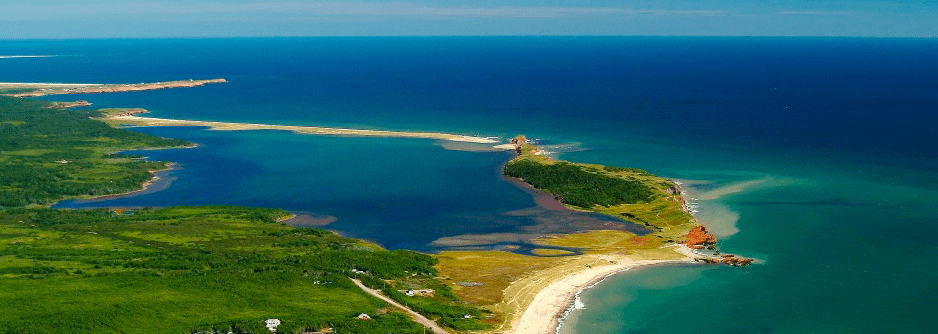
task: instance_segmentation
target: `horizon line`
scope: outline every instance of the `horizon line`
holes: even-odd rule
[[[91,40],[147,40],[170,39],[260,39],[268,38],[273,39],[331,38],[445,38],[449,37],[456,38],[503,38],[507,37],[528,38],[540,37],[553,38],[594,38],[598,37],[609,38],[732,38],[838,38],[861,39],[934,39],[938,36],[878,36],[874,35],[864,36],[842,35],[558,35],[515,35],[511,34],[501,35],[441,35],[428,34],[424,35],[275,35],[217,36],[134,36],[112,37],[45,37],[23,38],[0,38],[0,41],[68,41]]]

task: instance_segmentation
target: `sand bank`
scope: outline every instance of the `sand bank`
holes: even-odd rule
[[[573,273],[553,282],[538,292],[521,316],[512,326],[514,334],[552,334],[556,332],[560,320],[564,313],[573,302],[578,292],[583,289],[591,286],[609,276],[623,271],[638,267],[667,264],[694,263],[691,250],[681,246],[678,252],[688,256],[682,259],[674,260],[632,260],[624,256],[603,255],[604,259],[609,261],[608,265],[600,266],[584,267],[582,271]]]
[[[88,94],[109,93],[130,92],[154,90],[178,88],[186,88],[203,86],[209,84],[226,83],[227,79],[211,79],[207,80],[186,80],[150,83],[128,84],[54,84],[32,83],[0,83],[0,88],[28,88],[32,91],[13,94],[9,95],[16,97],[37,97],[49,95],[76,94]]]
[[[105,118],[109,123],[120,125],[151,126],[195,126],[208,127],[214,130],[228,131],[241,130],[283,130],[304,134],[350,136],[381,137],[412,138],[431,139],[486,144],[499,143],[494,139],[479,137],[443,133],[421,132],[412,132],[373,130],[315,127],[311,126],[296,126],[221,122],[182,120],[143,117],[132,115],[116,115]]]

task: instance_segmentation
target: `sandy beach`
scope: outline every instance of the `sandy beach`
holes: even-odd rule
[[[78,94],[117,93],[124,92],[133,92],[165,89],[198,87],[213,84],[226,83],[227,79],[221,79],[198,80],[185,80],[151,83],[127,84],[71,84],[49,83],[0,83],[0,89],[9,89],[24,88],[31,89],[30,91],[8,94],[9,96],[20,97],[39,97],[49,95]]]
[[[483,144],[494,144],[500,142],[493,139],[480,137],[441,133],[373,130],[298,126],[260,124],[181,120],[144,117],[132,115],[116,115],[105,118],[108,122],[117,125],[154,126],[200,126],[222,131],[249,130],[284,130],[304,134],[350,136],[381,137],[412,138],[432,139]]]
[[[560,319],[573,302],[578,292],[583,289],[591,286],[611,275],[638,267],[668,264],[695,263],[692,251],[684,246],[678,246],[676,251],[687,256],[683,259],[669,260],[633,260],[623,256],[600,255],[601,258],[608,261],[609,265],[586,267],[582,270],[568,275],[553,282],[538,292],[522,314],[512,325],[512,334],[551,334],[556,332]]]

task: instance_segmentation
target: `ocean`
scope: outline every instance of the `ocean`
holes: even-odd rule
[[[719,236],[721,251],[757,258],[760,263],[746,268],[693,266],[638,269],[611,277],[580,294],[578,305],[564,320],[561,333],[938,333],[934,315],[938,307],[938,162],[938,61],[938,41],[925,39],[679,37],[386,37],[378,38],[308,38],[1,41],[0,55],[51,55],[55,57],[0,59],[0,82],[127,83],[224,77],[230,83],[197,88],[120,94],[52,97],[57,100],[89,99],[96,107],[142,107],[155,117],[398,130],[424,130],[506,138],[521,133],[541,140],[554,154],[565,160],[642,168],[684,182],[700,220]],[[191,128],[146,128],[139,131],[201,143],[200,148],[141,152],[151,158],[180,162],[167,189],[148,194],[95,203],[66,203],[62,206],[224,204],[276,207],[309,213],[311,220],[349,236],[365,238],[388,247],[432,251],[441,246],[488,247],[466,241],[511,242],[534,223],[588,218],[559,216],[550,212],[531,213],[533,197],[499,177],[499,166],[511,157],[505,153],[450,150],[431,140],[319,137],[271,131],[220,132]],[[497,240],[467,237],[494,234],[510,235]]]

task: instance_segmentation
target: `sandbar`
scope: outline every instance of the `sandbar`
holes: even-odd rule
[[[304,126],[274,125],[267,124],[241,123],[204,121],[184,120],[144,117],[124,114],[120,115],[108,116],[105,120],[112,124],[119,125],[152,126],[191,126],[208,127],[214,130],[226,131],[247,130],[283,130],[304,134],[349,136],[409,138],[431,139],[486,144],[492,144],[500,142],[490,138],[442,133],[374,130]]]

